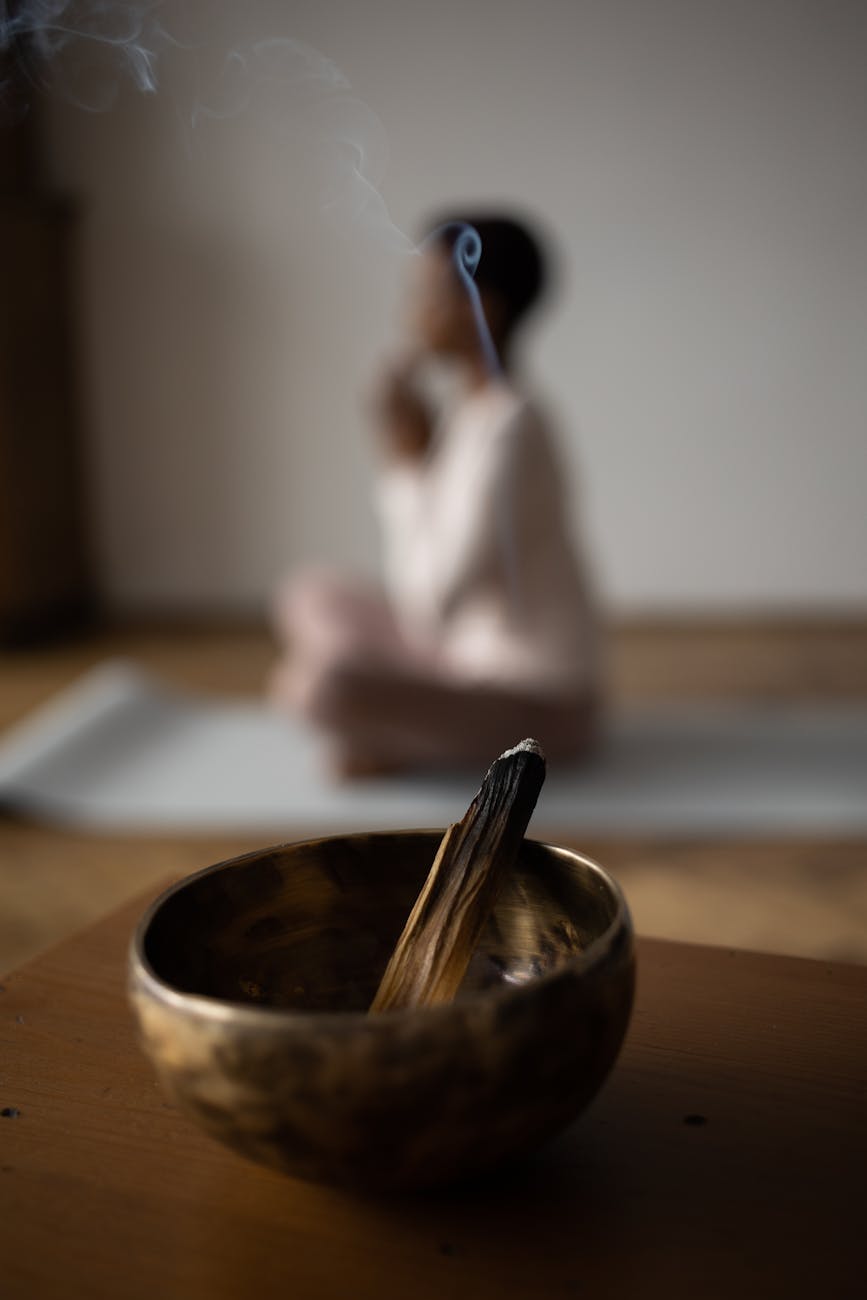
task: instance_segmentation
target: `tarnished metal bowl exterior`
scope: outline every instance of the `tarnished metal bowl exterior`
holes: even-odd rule
[[[253,1159],[308,1180],[385,1188],[426,1187],[475,1174],[534,1146],[572,1121],[599,1088],[617,1056],[627,1026],[634,987],[633,933],[626,903],[614,881],[594,863],[568,850],[525,841],[515,872],[503,890],[457,1000],[446,1006],[369,1015],[365,1011],[436,850],[440,832],[385,833],[335,837],[266,849],[207,869],[171,888],[148,910],[135,933],[130,951],[130,994],[144,1046],[169,1096],[210,1134]]]

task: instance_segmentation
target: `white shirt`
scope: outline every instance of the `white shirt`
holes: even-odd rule
[[[531,406],[504,382],[497,382],[466,399],[443,428],[425,459],[392,463],[382,472],[378,497],[383,534],[386,584],[399,623],[406,638],[425,653],[434,653],[445,668],[464,679],[510,683],[553,692],[589,687],[596,677],[596,627],[589,585],[570,534],[564,500],[563,480],[545,424]]]

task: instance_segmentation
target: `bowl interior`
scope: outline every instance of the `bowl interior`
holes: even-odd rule
[[[142,955],[154,974],[174,989],[233,1002],[322,1011],[366,1011],[433,859],[441,834],[434,831],[343,836],[273,848],[211,868],[176,887],[156,906],[142,938]],[[563,962],[575,959],[617,922],[623,901],[602,870],[572,852],[525,841],[516,869],[505,884],[461,989],[463,997],[504,982],[513,984],[542,975]]]

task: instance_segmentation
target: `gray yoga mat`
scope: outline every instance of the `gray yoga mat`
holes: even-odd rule
[[[435,778],[419,776],[368,780],[349,786],[327,780],[315,736],[254,700],[199,696],[173,689],[128,662],[111,661],[97,668],[0,739],[0,805],[59,823],[102,830],[247,832],[276,837],[355,829],[442,826],[459,817],[478,785],[481,772]],[[689,704],[633,709],[612,718],[605,750],[591,766],[551,769],[534,818],[533,832],[696,834],[857,833],[867,832],[867,709],[862,707],[722,706]]]

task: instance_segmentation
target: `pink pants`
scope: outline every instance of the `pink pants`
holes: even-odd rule
[[[592,750],[598,735],[598,700],[590,692],[556,696],[503,684],[467,682],[456,677],[430,653],[406,642],[382,594],[325,573],[307,573],[292,580],[278,592],[274,605],[274,621],[284,652],[272,675],[269,694],[278,707],[300,714],[332,740],[338,769],[347,773],[385,767],[484,765],[525,736],[537,738],[550,759],[578,759]]]

